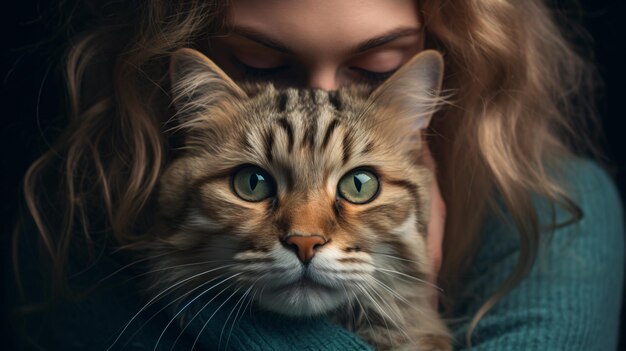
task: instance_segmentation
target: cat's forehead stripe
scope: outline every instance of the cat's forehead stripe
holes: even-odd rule
[[[343,107],[343,103],[342,102],[339,94],[338,91],[332,91],[328,93],[328,98],[330,103],[337,111],[341,111]]]
[[[286,111],[287,104],[288,100],[288,96],[286,92],[284,91],[280,91],[278,95],[278,109],[279,113],[282,113]]]
[[[271,162],[273,159],[273,154],[272,152],[274,144],[274,134],[270,131],[266,131],[264,139],[265,150],[265,154],[268,161]]]
[[[282,117],[277,120],[278,125],[284,130],[287,135],[288,139],[288,151],[290,154],[293,148],[294,140],[294,135],[293,128],[291,124],[287,118]]]
[[[367,142],[365,146],[361,151],[361,155],[364,155],[371,152],[374,148],[374,144],[371,140]]]
[[[308,146],[313,151],[315,143],[315,138],[317,131],[317,124],[316,117],[318,117],[314,115],[312,116],[308,116],[307,120],[307,124],[301,145],[302,149],[303,148]]]
[[[343,165],[346,165],[349,160],[350,160],[352,152],[353,144],[353,140],[351,135],[352,134],[345,130],[344,135],[342,142],[342,151],[343,149],[342,161]]]
[[[338,91],[329,91],[318,89],[304,89],[286,88],[288,89],[278,90],[275,97],[278,112],[282,113],[296,109],[303,110],[300,112],[312,112],[311,115],[315,115],[318,110],[325,105],[331,105],[335,110],[340,111],[343,109],[343,104]]]
[[[326,148],[333,133],[336,128],[339,124],[340,123],[338,119],[334,118],[329,124],[325,131],[323,141],[321,146],[323,151]]]
[[[308,148],[311,152],[316,149],[324,151],[334,138],[338,138],[341,146],[339,158],[345,166],[356,153],[363,155],[368,153],[374,148],[370,141],[363,140],[366,144],[361,145],[361,137],[354,134],[351,128],[354,116],[345,114],[350,112],[348,108],[352,99],[347,99],[343,91],[339,90],[330,91],[318,89],[300,89],[288,88],[286,89],[274,90],[273,100],[279,113],[274,120],[276,124],[285,134],[287,138],[286,151],[290,155],[296,146],[303,150]],[[264,143],[266,159],[271,162],[275,158],[273,154],[277,136],[275,135],[262,134],[262,139]]]
[[[324,131],[322,142],[322,148],[326,147],[333,132],[338,124],[340,116],[339,111],[343,110],[343,104],[337,91],[328,91],[317,89],[297,89],[290,88],[282,90],[277,90],[275,97],[276,105],[280,116],[276,121],[286,134],[288,139],[288,152],[291,153],[295,143],[296,129],[303,131],[298,133],[298,144],[300,148],[309,148],[312,150],[320,143],[316,140],[322,136],[318,134],[318,129]],[[268,136],[264,136],[266,141],[265,145],[267,150],[271,149]]]

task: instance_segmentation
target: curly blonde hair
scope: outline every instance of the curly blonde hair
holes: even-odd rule
[[[469,265],[480,242],[483,219],[489,211],[497,211],[496,193],[502,198],[517,227],[520,238],[520,254],[516,268],[502,288],[486,302],[474,317],[469,333],[484,314],[522,279],[532,266],[538,250],[540,229],[530,195],[537,194],[565,207],[575,220],[581,213],[556,180],[554,170],[563,158],[574,157],[580,146],[590,147],[591,143],[580,131],[580,126],[593,120],[592,94],[594,87],[593,67],[575,49],[543,0],[456,0],[452,1],[419,1],[419,7],[425,26],[427,47],[444,52],[446,68],[444,89],[455,92],[454,104],[445,106],[434,119],[430,129],[429,142],[438,165],[439,184],[447,206],[443,264],[439,279],[451,301],[459,290],[455,283]],[[69,125],[56,143],[28,169],[24,182],[24,193],[27,206],[37,226],[45,253],[49,260],[57,291],[63,291],[69,253],[77,247],[93,250],[94,235],[111,235],[118,246],[146,240],[143,233],[153,214],[152,200],[161,171],[171,158],[174,139],[165,130],[164,124],[170,116],[167,73],[167,59],[179,47],[202,47],[209,37],[225,28],[228,7],[225,1],[190,0],[186,1],[155,0],[147,2],[129,2],[98,26],[74,40],[66,56],[66,70]],[[59,186],[54,203],[44,201],[43,178],[56,177]],[[104,208],[104,218],[99,231],[95,230],[90,212],[92,208]],[[50,209],[60,203],[62,208],[61,214]]]

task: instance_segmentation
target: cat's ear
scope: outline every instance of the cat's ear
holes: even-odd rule
[[[408,126],[404,123],[401,127],[416,131],[426,129],[440,100],[439,96],[443,78],[444,61],[442,56],[439,52],[432,50],[426,50],[414,56],[377,88],[371,93],[371,98],[380,103],[392,106],[402,116],[398,122],[408,122]]]
[[[199,108],[209,108],[225,100],[246,98],[246,94],[238,85],[211,60],[201,53],[193,49],[187,48],[182,48],[173,53],[171,57],[169,72],[172,90],[172,95],[174,104],[179,113],[195,110]]]

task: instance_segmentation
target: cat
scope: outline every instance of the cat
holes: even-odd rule
[[[185,297],[197,296],[205,287],[218,282],[232,290],[246,291],[259,308],[295,317],[323,315],[353,331],[379,350],[451,350],[450,334],[431,301],[437,289],[427,280],[432,271],[425,243],[426,228],[430,210],[429,191],[433,176],[422,160],[422,134],[440,100],[438,96],[442,82],[443,60],[439,53],[429,50],[416,55],[378,87],[357,84],[330,91],[315,89],[278,88],[270,83],[236,83],[209,59],[197,51],[185,48],[173,53],[170,69],[177,132],[185,136],[182,156],[175,158],[164,171],[158,191],[158,222],[155,237],[145,251],[153,269],[160,272],[149,288],[154,297],[168,290]],[[172,286],[185,287],[180,293]]]

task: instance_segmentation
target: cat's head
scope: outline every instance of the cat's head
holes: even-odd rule
[[[197,51],[182,48],[172,57],[171,74],[173,97],[177,112],[171,124],[185,139],[182,155],[169,164],[161,180],[159,194],[159,230],[152,244],[155,265],[160,269],[159,286],[179,286],[181,293],[197,295],[210,289],[216,293],[225,288],[253,295],[261,307],[292,315],[312,315],[326,312],[359,296],[381,290],[388,282],[425,278],[429,271],[424,239],[429,209],[429,190],[431,175],[421,161],[421,136],[437,104],[443,66],[442,56],[433,51],[424,52],[412,59],[374,91],[364,86],[352,86],[333,91],[306,89],[278,89],[270,84],[236,84],[216,65]]]

